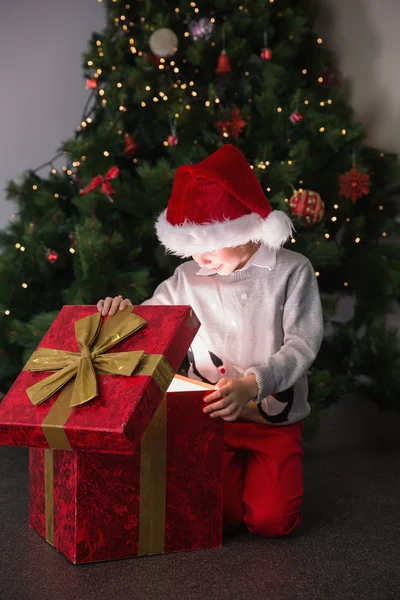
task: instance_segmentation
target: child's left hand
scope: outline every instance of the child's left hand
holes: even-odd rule
[[[233,378],[231,379],[222,379],[216,384],[217,390],[204,398],[204,402],[212,402],[214,403],[202,409],[204,413],[210,413],[210,417],[220,417],[226,421],[235,421],[239,416],[244,407],[250,400],[258,395],[258,385],[254,374],[240,379]]]

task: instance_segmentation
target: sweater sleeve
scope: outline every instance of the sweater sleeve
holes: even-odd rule
[[[307,261],[288,284],[282,319],[284,337],[282,346],[278,352],[269,358],[266,363],[248,368],[243,375],[255,374],[259,388],[259,392],[256,402],[260,403],[262,399],[271,394],[287,390],[302,376],[306,373],[314,361],[320,347],[323,336],[323,319],[321,302],[316,277],[311,263]]]
[[[143,302],[142,305],[173,305],[186,304],[180,283],[180,271],[178,267],[170,278],[160,283],[154,292],[152,297]]]

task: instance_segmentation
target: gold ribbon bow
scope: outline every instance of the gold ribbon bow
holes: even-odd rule
[[[139,316],[131,312],[132,308],[128,308],[129,315],[126,310],[108,318],[102,326],[100,313],[96,313],[75,322],[75,334],[81,353],[45,348],[39,348],[33,354],[26,365],[24,370],[35,371],[57,371],[48,377],[28,388],[27,393],[32,403],[37,406],[52,396],[67,384],[71,379],[76,378],[69,399],[69,409],[81,405],[96,397],[98,393],[96,375],[95,371],[102,373],[108,373],[125,376],[132,375],[145,353],[141,351],[135,351],[106,354],[107,351],[145,325],[146,321]]]

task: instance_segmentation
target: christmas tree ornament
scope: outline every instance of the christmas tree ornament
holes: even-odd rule
[[[114,201],[110,195],[116,193],[112,187],[111,180],[116,178],[119,173],[119,169],[117,166],[113,166],[108,171],[105,176],[99,175],[94,177],[90,183],[84,188],[79,191],[80,195],[85,195],[90,192],[95,190],[97,187],[101,186],[101,190],[107,197],[112,204]]]
[[[267,34],[264,30],[264,46],[261,51],[260,54],[260,58],[263,60],[271,60],[272,56],[272,52],[270,48],[268,48],[267,35]]]
[[[158,66],[160,64],[161,60],[159,56],[153,56],[151,53],[145,52],[143,53],[143,57],[146,61],[151,62]]]
[[[169,146],[175,146],[179,143],[179,138],[177,136],[177,120],[175,117],[174,119],[170,117],[169,120],[170,125],[171,133],[167,138],[167,142]]]
[[[292,124],[297,124],[303,120],[303,117],[301,113],[297,111],[295,111],[290,115],[289,120],[290,120]]]
[[[46,250],[46,257],[48,261],[52,264],[53,264],[58,260],[59,256],[59,255],[55,250],[48,248]]]
[[[175,33],[171,30],[167,28],[162,28],[153,32],[150,37],[149,44],[153,54],[159,57],[166,58],[173,56],[177,52],[178,48],[178,39]]]
[[[308,190],[299,190],[294,193],[289,202],[289,206],[293,215],[303,222],[304,225],[308,226],[312,226],[322,221],[325,214],[325,205],[320,196],[317,192]]]
[[[171,134],[167,137],[167,141],[168,145],[172,147],[177,145],[179,141],[178,137]]]
[[[322,73],[323,81],[323,86],[327,88],[338,88],[344,85],[345,79],[346,76],[339,70],[335,68],[330,68],[332,69],[326,70]]]
[[[95,79],[87,79],[86,82],[86,89],[96,89],[97,87],[97,80]]]
[[[124,154],[133,155],[138,151],[139,147],[139,146],[129,134],[125,133],[124,136]]]
[[[239,109],[233,109],[229,117],[223,121],[219,121],[215,124],[219,129],[221,134],[224,137],[233,137],[234,139],[238,139],[243,129],[246,125],[246,121],[242,116]]]
[[[190,35],[194,41],[202,39],[209,41],[211,37],[214,26],[210,19],[206,18],[202,18],[197,21],[192,21],[189,26]]]
[[[352,200],[354,205],[358,199],[370,192],[370,179],[369,174],[363,172],[357,169],[357,167],[353,164],[351,170],[339,176],[340,187],[339,194]]]
[[[68,234],[68,238],[70,242],[71,247],[75,248],[75,247],[77,243],[77,239],[74,232],[72,231]]]
[[[231,72],[232,70],[230,65],[230,61],[225,48],[225,33],[222,29],[222,50],[218,58],[217,66],[215,72],[220,75],[225,75]]]
[[[216,73],[220,75],[224,75],[230,73],[232,70],[230,64],[229,58],[225,50],[222,50],[218,58],[217,66],[215,70]]]

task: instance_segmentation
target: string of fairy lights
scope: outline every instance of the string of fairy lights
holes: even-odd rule
[[[173,89],[183,92],[187,99],[179,96],[178,101],[182,106],[182,110],[191,111],[191,102],[203,102],[206,109],[213,104],[224,111],[224,101],[216,93],[206,99],[202,98],[196,89],[194,80],[186,78],[174,56],[166,58],[158,57],[157,67],[161,72],[167,70],[176,79],[172,84]],[[103,81],[100,87],[97,82],[101,80],[103,69],[95,64],[94,60],[89,60],[86,65],[93,71],[92,80],[86,81],[90,93],[83,110],[80,124],[76,129],[76,136],[83,135],[94,122],[93,116],[97,106],[107,108],[107,97]],[[141,17],[138,26],[122,14],[113,20],[117,31],[121,31],[127,35],[129,53],[142,58],[148,53],[139,48],[135,40],[133,30],[143,27],[151,32],[155,31],[154,26],[147,24],[145,18]],[[159,90],[155,92],[151,85],[145,84],[144,89],[148,94],[147,98],[140,100],[139,107],[145,109],[153,104],[168,106],[169,97],[167,91]],[[76,171],[86,159],[85,154],[61,169],[69,179],[70,184],[76,185]],[[67,156],[68,152],[61,152],[32,171],[33,175],[50,166],[54,175],[58,172],[55,166],[56,161]],[[174,112],[173,116],[168,114],[171,132],[176,138],[176,128],[182,113]],[[267,46],[267,35],[264,31],[264,46],[261,57],[270,61],[272,53]],[[271,160],[264,160],[255,165],[250,165],[252,169],[267,170],[271,165]],[[99,59],[104,58],[104,51],[101,40],[95,40]],[[331,98],[319,101],[320,108],[330,107],[334,104]],[[25,253],[27,247],[18,241],[14,246],[18,252]],[[46,250],[47,254],[53,252],[53,260],[48,259],[50,263],[58,259],[58,253],[48,248],[42,243]],[[195,16],[199,14],[200,10],[196,2],[189,2]],[[237,9],[249,17],[249,9],[241,4]],[[247,62],[242,73],[245,78],[251,76]],[[298,96],[296,111],[291,117],[297,114],[302,121],[303,117],[298,111],[301,100]],[[2,311],[5,316],[9,316],[14,311],[9,307],[4,307]],[[118,109],[121,114],[127,112],[127,108],[122,101]],[[212,25],[216,23],[218,16],[213,12],[209,20]],[[318,133],[324,135],[328,129],[322,124],[318,129]],[[122,80],[115,83],[117,90],[123,90],[124,86]],[[187,14],[183,20],[183,24],[189,26],[191,17]],[[319,75],[316,82],[320,85],[324,84],[324,75]],[[310,105],[309,99],[305,98],[301,102],[305,109]],[[76,253],[75,243],[68,248],[71,255]],[[178,19],[181,15],[181,10],[175,6],[174,12]],[[114,121],[110,121],[110,132],[117,123],[117,116]],[[308,70],[304,67],[301,71],[302,76],[309,76]],[[22,289],[28,289],[29,284],[25,280],[21,284]],[[30,189],[35,192],[40,188],[35,182]],[[225,33],[222,25],[222,42],[225,47]],[[317,46],[324,42],[321,37],[316,37]],[[228,132],[222,130],[221,135],[225,138],[230,137]],[[191,35],[189,29],[183,33],[185,39]],[[109,150],[104,149],[103,154],[106,158],[110,156]],[[276,109],[277,113],[283,113],[283,108],[279,105]],[[346,136],[348,132],[346,128],[342,128],[341,135]],[[163,140],[163,146],[171,146],[169,140]],[[330,219],[333,224],[339,218],[333,215]],[[329,240],[331,235],[323,232],[324,239]],[[361,239],[359,235],[353,240],[357,245]],[[118,135],[123,135],[123,130],[120,126],[117,131]],[[57,199],[63,197],[56,192],[53,196]],[[270,194],[272,188],[268,186],[264,189]],[[339,204],[334,204],[334,211],[339,210]],[[286,161],[289,166],[293,166],[293,160]],[[130,4],[124,4],[127,11],[131,8]],[[216,40],[211,40],[210,45],[215,46]],[[135,157],[132,162],[136,163],[141,160]],[[290,241],[294,245],[296,241],[293,236]],[[383,205],[379,205],[378,210],[383,211]],[[347,217],[344,222],[348,223],[352,220]],[[348,287],[349,283],[345,280],[344,287]],[[116,72],[116,66],[112,66],[111,70]],[[387,233],[382,231],[382,237],[386,237]],[[303,185],[303,180],[299,180],[299,186]],[[253,99],[248,97],[248,102],[252,103]],[[182,63],[187,63],[187,59],[183,58]],[[293,40],[293,35],[289,35],[289,40]],[[285,203],[289,203],[289,198],[285,198]],[[319,276],[320,272],[316,271],[314,275]],[[302,192],[303,188],[299,187],[298,192]],[[282,11],[278,16],[285,16]],[[30,229],[35,225],[30,222]],[[275,0],[269,0],[272,5]],[[111,0],[116,4],[118,0]],[[285,161],[279,163],[284,166]],[[16,218],[14,213],[11,218]],[[99,4],[104,0],[98,0]],[[381,153],[382,159],[385,153]]]

